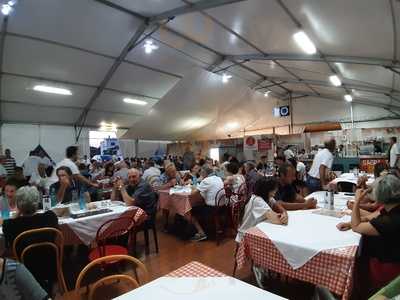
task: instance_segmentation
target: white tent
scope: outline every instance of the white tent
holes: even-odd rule
[[[103,121],[116,123],[120,128],[129,129],[124,138],[160,139],[171,140],[221,138],[238,135],[245,130],[267,129],[278,126],[302,126],[309,123],[333,121],[339,122],[375,120],[400,119],[399,54],[398,41],[400,5],[399,1],[353,0],[198,0],[19,0],[11,14],[2,18],[1,59],[1,102],[0,119],[3,123],[75,126],[78,134],[80,128],[97,127]],[[303,30],[317,46],[317,54],[306,55],[293,39],[293,33]],[[38,93],[32,87],[39,84],[55,86],[71,90],[73,95],[67,96]],[[291,98],[292,118],[273,118],[272,111],[273,106],[289,104]],[[143,45],[150,38],[158,48],[150,54],[145,53]],[[147,105],[141,106],[124,103],[123,97],[147,101]],[[335,74],[341,78],[342,85],[334,88],[328,77]],[[220,80],[223,73],[232,75],[232,79],[225,84]],[[346,94],[351,94],[353,98],[351,105],[342,98]]]

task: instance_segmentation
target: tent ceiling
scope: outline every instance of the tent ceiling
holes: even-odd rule
[[[67,124],[76,124],[85,107],[88,112],[84,125],[97,126],[102,121],[114,122],[120,126],[142,128],[136,134],[146,138],[183,138],[191,135],[204,136],[209,129],[215,130],[215,136],[224,135],[218,126],[233,119],[264,126],[285,123],[287,119],[259,121],[257,106],[264,107],[269,115],[271,106],[283,101],[271,101],[262,95],[269,89],[276,98],[287,99],[290,91],[296,98],[295,114],[305,114],[299,106],[309,103],[338,106],[349,105],[342,100],[344,93],[353,93],[355,110],[361,119],[363,104],[400,111],[400,106],[399,55],[398,41],[400,9],[400,2],[367,0],[337,1],[302,0],[145,0],[38,0],[34,1],[19,1],[16,9],[8,19],[7,26],[0,17],[6,33],[4,43],[0,47],[4,49],[1,84],[1,119],[7,121]],[[305,55],[291,37],[300,26],[310,37],[321,52],[314,56]],[[108,79],[106,75],[127,44],[146,18],[150,18],[149,24],[133,49],[121,57],[121,62]],[[31,88],[38,83],[61,86],[72,90],[73,96],[58,96],[35,93]],[[144,54],[143,43],[146,34],[160,47],[150,55]],[[203,73],[204,69],[220,74],[226,72],[235,78],[227,85],[222,85],[219,76],[213,75],[209,78]],[[334,73],[341,75],[344,86],[337,88],[332,86],[327,78]],[[147,101],[144,107],[123,103],[124,96]],[[326,114],[344,113],[342,108],[320,110]],[[306,114],[311,122],[331,119],[331,116],[314,117]],[[382,117],[394,117],[394,113],[382,109]],[[196,119],[195,125],[187,123],[181,116]],[[177,118],[175,126],[164,126],[172,118]],[[173,17],[175,12],[179,15],[168,20],[164,16]],[[164,25],[157,30],[159,20]],[[164,118],[154,118],[158,112]],[[206,10],[195,10],[206,5]],[[249,100],[251,105],[241,104]]]

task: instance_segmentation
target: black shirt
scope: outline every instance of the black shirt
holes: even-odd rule
[[[139,207],[145,211],[149,216],[155,214],[157,206],[157,197],[150,184],[142,179],[140,179],[139,183],[135,186],[129,184],[126,188],[127,194],[135,199],[135,205]]]
[[[29,216],[24,216],[18,217],[14,219],[10,219],[4,220],[3,225],[3,232],[6,240],[7,248],[11,246],[15,238],[21,233],[27,230],[41,228],[45,227],[49,227],[58,228],[58,219],[54,212],[49,210],[44,213],[36,214]]]
[[[384,209],[381,210],[381,214],[377,217],[371,220],[370,223],[378,232],[380,236],[367,236],[363,235],[363,254],[369,257],[377,258],[379,261],[384,262],[400,263],[400,240],[399,236],[400,230],[400,204],[388,212]]]
[[[291,184],[285,185],[283,185],[279,183],[279,187],[278,190],[275,195],[275,199],[279,201],[280,200],[286,202],[295,202],[297,194],[295,187]]]
[[[268,164],[266,163],[259,162],[256,167],[256,169],[260,171],[261,170],[269,169],[268,168]]]
[[[76,191],[78,198],[81,192],[82,193],[83,193],[87,191],[87,190],[86,186],[85,186],[78,181],[72,180],[72,182],[71,184],[65,191],[63,200],[61,202],[62,204],[71,203],[72,201],[72,195],[73,191]],[[60,182],[55,182],[57,183],[53,183],[50,187],[50,191],[51,191],[53,187],[55,189],[55,193],[57,194],[60,188]]]

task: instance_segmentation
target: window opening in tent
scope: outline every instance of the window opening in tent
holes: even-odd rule
[[[212,148],[209,150],[210,158],[214,161],[219,161],[220,157],[220,153],[219,148]]]

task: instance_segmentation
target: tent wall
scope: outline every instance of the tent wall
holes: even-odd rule
[[[3,150],[8,148],[12,150],[13,155],[16,160],[18,165],[22,164],[23,160],[27,157],[28,153],[32,150],[39,144],[45,149],[52,159],[56,162],[62,159],[65,155],[65,148],[75,144],[75,134],[73,126],[55,126],[45,125],[23,124],[3,124],[1,131],[1,144]],[[79,142],[80,150],[81,155],[89,154],[89,146],[88,129],[85,128],[82,132]]]

